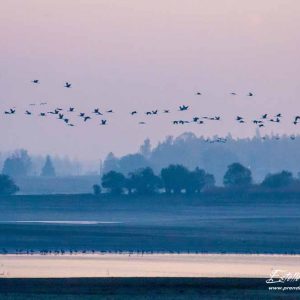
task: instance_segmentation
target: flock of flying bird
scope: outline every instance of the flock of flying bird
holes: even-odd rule
[[[57,119],[61,121],[68,126],[72,127],[76,126],[70,120],[70,113],[76,113],[75,107],[70,107],[67,109],[57,107],[50,111],[39,112],[37,115],[41,117],[47,117],[48,115],[52,115],[57,116]],[[99,108],[95,108],[94,110],[89,113],[83,112],[78,112],[78,116],[83,122],[87,122],[96,116],[100,116],[99,125],[108,125],[108,120],[104,118],[104,114],[111,114],[115,112],[111,109],[105,112],[101,112]],[[267,122],[274,123],[280,123],[282,119],[282,114],[280,113],[274,116],[270,116],[269,114],[264,114],[258,118],[250,121],[251,123],[255,124],[258,128],[262,128],[266,126]],[[198,117],[200,116],[194,116],[191,120],[187,120],[181,119],[172,121],[172,125],[182,125],[190,123],[203,124],[207,121],[220,121],[222,117],[218,116],[214,116],[210,117],[206,116]],[[154,109],[156,110],[147,111],[143,113],[143,115],[150,116],[158,115],[159,113],[166,114],[170,113],[170,109],[165,109],[161,111]],[[18,112],[14,106],[8,110],[4,111],[4,115],[14,115]],[[246,119],[241,116],[236,116],[235,121],[241,124],[247,123]],[[177,111],[182,112],[187,111],[191,108],[187,105],[180,105]],[[300,116],[298,115],[293,118],[293,124],[296,125],[300,122]],[[206,140],[212,143],[213,142],[226,142],[226,139],[222,138],[218,138],[212,141]],[[73,85],[69,82],[65,82],[64,88],[70,89]],[[25,111],[25,115],[30,116],[34,114],[32,110],[29,109]],[[34,85],[40,84],[40,80],[36,79],[31,81]],[[135,110],[130,112],[131,116],[137,115],[138,111]],[[246,95],[249,97],[253,97],[254,95],[251,91]],[[144,125],[147,123],[144,121],[140,121],[139,124]],[[196,95],[201,97],[202,93],[201,92],[197,92]],[[231,92],[230,95],[235,96],[238,94],[234,92]],[[47,105],[47,102],[43,102],[39,105]],[[295,137],[293,134],[290,138],[294,141]],[[29,106],[34,106],[37,104],[29,104]]]

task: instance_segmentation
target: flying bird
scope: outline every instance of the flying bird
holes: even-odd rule
[[[102,115],[102,113],[101,113],[99,108],[95,108],[97,109],[94,109],[93,113],[95,114]]]
[[[71,88],[72,84],[68,82],[65,82],[65,86],[63,87],[67,88]]]
[[[189,106],[187,106],[183,105],[179,107],[179,111],[184,111],[188,110]]]

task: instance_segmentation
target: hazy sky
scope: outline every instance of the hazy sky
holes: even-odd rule
[[[177,135],[185,131],[192,131],[199,135],[226,134],[230,131],[235,136],[253,135],[255,128],[252,124],[239,125],[233,120],[237,114],[250,118],[255,118],[266,112],[284,114],[283,124],[270,126],[261,132],[298,133],[300,129],[289,124],[296,113],[300,114],[299,81],[300,62],[299,58],[300,34],[300,0],[162,0],[158,1],[132,0],[2,0],[0,12],[0,106],[1,112],[13,106],[17,108],[17,116],[0,115],[0,125],[1,151],[11,150],[22,147],[33,153],[68,154],[73,157],[89,159],[101,158],[111,150],[119,155],[136,150],[147,136],[155,143],[170,134]],[[77,113],[71,118],[77,126],[71,129],[53,117],[25,117],[23,113],[29,103],[48,102],[48,107],[34,107],[35,112],[48,111],[56,106],[65,108],[72,106],[89,113],[95,106],[104,111],[111,108],[116,112],[106,117],[109,121],[109,126],[98,126],[99,120],[94,119],[84,124],[76,117]],[[190,124],[183,126],[172,126],[171,121],[175,119],[187,119],[198,115],[221,115],[224,120],[203,125]],[[173,114],[147,117],[144,112],[155,108],[160,109],[170,108]],[[186,113],[177,112],[179,104],[191,105],[191,111]],[[65,81],[73,82],[73,86],[70,90],[63,87]],[[40,79],[41,85],[33,86],[30,81],[36,78]],[[133,109],[140,113],[133,117],[128,114]],[[198,90],[204,94],[200,98],[194,95]],[[246,96],[252,90],[256,96],[252,98]],[[147,121],[145,126],[138,125],[138,121]],[[228,94],[233,91],[239,93],[236,97]]]

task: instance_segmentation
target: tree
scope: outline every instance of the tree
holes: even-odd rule
[[[123,157],[119,160],[120,171],[124,174],[129,174],[129,173],[148,166],[148,163],[144,156],[140,154],[130,154]]]
[[[200,193],[203,189],[205,187],[209,187],[214,186],[215,182],[214,176],[205,172],[204,170],[197,167],[194,171],[189,172],[188,177],[188,179],[186,183],[186,192],[189,193]]]
[[[224,185],[228,187],[245,187],[251,185],[252,181],[252,175],[250,170],[239,163],[234,163],[230,165],[229,164],[227,171],[224,176],[223,181]]]
[[[56,175],[55,169],[52,162],[51,157],[48,155],[46,158],[45,164],[44,165],[42,169],[41,176],[48,177],[55,177]]]
[[[188,180],[189,180],[189,173],[188,169],[181,165],[171,165],[166,168],[161,169],[161,176],[163,183],[164,186],[167,193],[173,193],[171,192],[178,194],[184,189],[186,189]]]
[[[292,184],[294,181],[292,173],[287,171],[282,171],[282,172],[274,174],[268,174],[263,181],[261,185],[264,187],[271,188],[281,188],[286,187]]]
[[[10,195],[14,194],[19,191],[18,185],[17,187],[14,182],[9,176],[5,175],[0,175],[0,195]]]
[[[14,177],[21,177],[28,176],[31,170],[32,164],[31,159],[28,154],[26,150],[20,150],[18,151],[17,151],[8,158],[5,160],[2,172],[3,174],[8,175]]]
[[[94,183],[93,188],[94,195],[99,196],[101,193],[101,189],[100,185],[96,184],[95,185]]]
[[[131,193],[133,189],[134,190],[139,194],[151,194],[157,191],[161,186],[161,181],[159,177],[155,175],[153,171],[150,167],[146,167],[146,168],[141,169],[129,174],[127,185],[129,193]]]
[[[103,168],[103,172],[104,174],[109,172],[112,171],[117,171],[119,168],[119,163],[118,158],[116,158],[114,154],[111,151],[107,156],[105,160],[104,159]]]
[[[121,194],[125,185],[125,178],[123,174],[118,172],[112,171],[109,172],[103,175],[102,180],[102,186],[110,190],[110,193],[115,194]]]
[[[209,189],[215,187],[216,181],[214,175],[207,173],[205,175],[205,185],[204,187],[205,189]]]
[[[151,154],[151,143],[149,138],[148,137],[145,141],[144,139],[144,144],[140,146],[140,150],[139,151],[145,158],[149,158]]]

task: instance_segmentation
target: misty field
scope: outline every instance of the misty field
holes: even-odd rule
[[[45,196],[19,196],[0,198],[0,250],[13,253],[20,249],[24,251],[31,250],[38,251],[42,250],[115,251],[189,252],[234,253],[300,253],[300,237],[298,233],[300,226],[300,201],[297,195],[270,195],[243,196],[209,195],[196,198],[159,196],[147,197],[130,197],[122,196],[118,197],[104,196],[97,198],[91,195]]]

